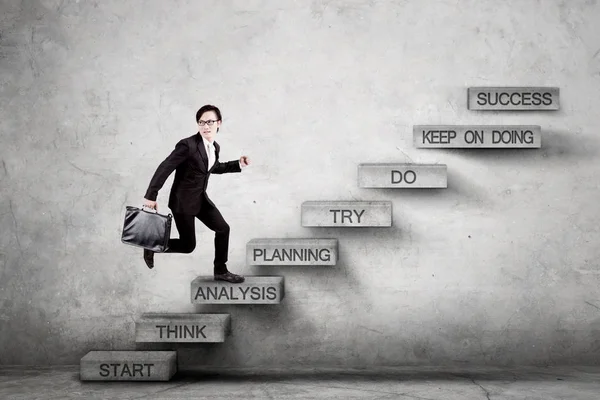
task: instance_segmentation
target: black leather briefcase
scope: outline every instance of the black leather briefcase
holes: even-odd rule
[[[126,244],[144,248],[156,252],[165,252],[167,249],[167,244],[170,237],[172,218],[172,214],[164,215],[160,214],[155,210],[148,211],[144,208],[139,208],[131,206],[127,206],[124,222],[121,241]]]

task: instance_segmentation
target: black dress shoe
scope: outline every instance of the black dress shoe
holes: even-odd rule
[[[215,280],[219,280],[226,281],[232,283],[240,283],[244,282],[245,278],[242,276],[234,274],[228,271],[229,272],[227,272],[223,274],[215,274],[214,277]]]
[[[144,249],[144,260],[149,269],[152,269],[154,266],[154,252],[150,251],[151,250]]]

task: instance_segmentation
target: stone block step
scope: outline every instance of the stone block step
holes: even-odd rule
[[[246,261],[247,265],[279,265],[287,266],[291,265],[304,266],[327,265],[335,265],[339,258],[338,251],[338,240],[326,238],[294,238],[276,239],[263,238],[259,239],[253,239],[248,242],[246,248]]]
[[[307,201],[302,203],[301,210],[301,221],[303,227],[388,227],[392,226],[392,203],[389,201]]]
[[[447,165],[443,164],[403,163],[364,163],[358,165],[358,183],[359,187],[368,188],[447,188]]]
[[[215,281],[213,276],[200,276],[192,281],[191,286],[191,302],[194,304],[278,304],[283,300],[285,293],[283,276],[245,276],[245,281],[242,283],[232,283],[221,281]]]
[[[469,110],[522,110],[526,111],[537,110],[559,110],[559,87],[469,87],[467,94],[468,100],[467,102]]]
[[[177,372],[176,351],[89,351],[80,361],[80,380],[85,381],[168,381]]]
[[[148,313],[143,315],[136,323],[136,342],[169,343],[211,343],[224,342],[226,337],[231,331],[231,319],[230,314],[206,313],[170,314]]]
[[[415,125],[413,128],[413,139],[415,147],[420,148],[541,148],[541,127],[538,125]]]

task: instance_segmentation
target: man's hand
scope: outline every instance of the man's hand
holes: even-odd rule
[[[244,167],[250,165],[250,159],[246,156],[242,156],[239,161],[240,161],[240,164]]]
[[[155,201],[149,200],[144,198],[144,205],[150,208],[157,210],[157,202]]]

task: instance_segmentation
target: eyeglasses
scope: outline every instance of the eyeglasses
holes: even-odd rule
[[[210,120],[206,121],[200,120],[198,122],[200,126],[203,126],[207,124],[210,126],[211,126],[216,122],[219,120]]]

